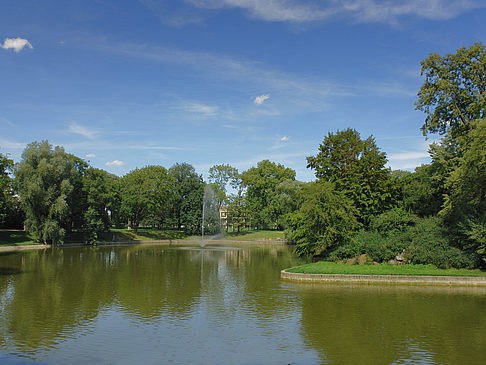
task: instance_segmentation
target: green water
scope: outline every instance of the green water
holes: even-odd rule
[[[210,247],[203,250],[197,247],[122,246],[115,247],[57,249],[4,254],[0,255],[0,364],[11,364],[40,362],[50,364],[322,364],[484,364],[486,352],[486,293],[484,289],[332,285],[301,285],[280,281],[279,270],[301,263],[285,246],[250,247]]]

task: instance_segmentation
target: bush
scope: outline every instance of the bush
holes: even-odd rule
[[[470,254],[450,245],[449,238],[447,234],[447,230],[443,226],[440,219],[435,217],[421,219],[416,226],[412,228],[400,238],[405,241],[409,242],[405,257],[413,264],[432,264],[440,268],[472,268],[478,265],[477,260],[473,254]]]
[[[379,233],[387,237],[396,235],[404,232],[417,223],[418,217],[415,215],[408,212],[404,209],[400,207],[396,207],[389,210],[377,216],[372,218],[370,224],[370,229]]]

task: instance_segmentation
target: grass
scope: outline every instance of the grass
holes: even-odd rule
[[[239,232],[241,233],[231,231],[227,232],[225,237],[226,239],[244,241],[270,240],[284,239],[284,231],[266,230],[243,230]]]
[[[27,232],[18,230],[0,230],[0,246],[11,246],[26,245],[39,244],[36,242],[34,242]]]
[[[289,269],[287,269],[288,272],[314,274],[345,274],[368,275],[403,275],[426,276],[477,276],[486,277],[486,272],[479,270],[457,269],[440,269],[432,265],[413,265],[411,264],[396,266],[390,264],[372,265],[348,265],[344,264],[323,261],[319,262],[307,264]]]
[[[165,230],[149,228],[139,228],[136,235],[133,230],[121,229],[113,229],[108,232],[102,233],[98,241],[101,242],[119,242],[134,241],[157,240],[167,240],[188,239],[192,238],[183,231],[166,229]],[[283,231],[262,230],[242,230],[240,233],[236,232],[229,232],[223,237],[226,239],[242,241],[254,241],[284,239],[284,235]],[[27,232],[14,230],[0,230],[0,246],[12,246],[34,244],[40,244],[33,241]],[[86,241],[84,233],[79,231],[75,231],[65,237],[65,243],[83,243]]]

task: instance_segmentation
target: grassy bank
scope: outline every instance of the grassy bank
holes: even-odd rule
[[[122,229],[114,229],[108,232],[103,232],[99,238],[99,242],[118,242],[156,240],[172,240],[189,238],[183,231],[173,230],[167,230],[145,229],[138,229],[137,235],[132,230]],[[15,230],[0,230],[0,246],[13,246],[39,244],[38,242],[34,242],[27,232]],[[73,232],[65,237],[65,243],[83,243],[86,241],[85,234],[82,232]]]
[[[18,230],[0,230],[0,246],[10,246],[29,245],[36,244],[28,234],[27,232]]]
[[[243,230],[239,232],[227,232],[224,238],[231,240],[247,241],[270,240],[279,240],[277,239],[284,240],[284,231],[266,230]]]
[[[343,274],[366,275],[404,275],[427,276],[477,276],[486,277],[486,272],[478,270],[456,269],[440,269],[432,265],[407,265],[395,266],[390,264],[372,265],[349,265],[337,263],[321,261],[300,266],[286,270],[288,272],[314,274]]]

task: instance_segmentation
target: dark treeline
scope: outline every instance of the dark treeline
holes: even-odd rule
[[[422,129],[423,135],[438,134],[443,138],[430,146],[431,163],[417,168],[412,172],[386,169],[387,155],[378,149],[373,136],[363,139],[357,131],[351,128],[328,134],[319,146],[316,156],[307,157],[307,167],[315,171],[316,181],[307,183],[295,180],[295,171],[282,165],[266,160],[241,173],[229,164],[215,165],[210,170],[207,184],[188,163],[177,164],[167,169],[161,166],[148,166],[132,171],[121,178],[90,166],[83,160],[67,153],[60,147],[52,148],[47,142],[31,143],[25,150],[19,163],[15,164],[5,156],[0,155],[0,183],[3,194],[0,198],[0,225],[9,226],[25,224],[32,236],[40,242],[61,243],[66,235],[75,230],[84,232],[87,242],[95,242],[100,232],[130,224],[135,231],[141,226],[182,229],[189,233],[199,233],[201,228],[203,197],[206,185],[214,191],[216,211],[224,211],[226,229],[239,230],[243,227],[266,229],[285,229],[287,238],[295,242],[297,253],[336,260],[346,260],[365,254],[369,261],[386,262],[393,260],[412,263],[433,264],[439,267],[478,267],[486,264],[486,48],[478,43],[444,56],[433,53],[421,63],[425,80],[418,94],[416,109],[426,113]]]

